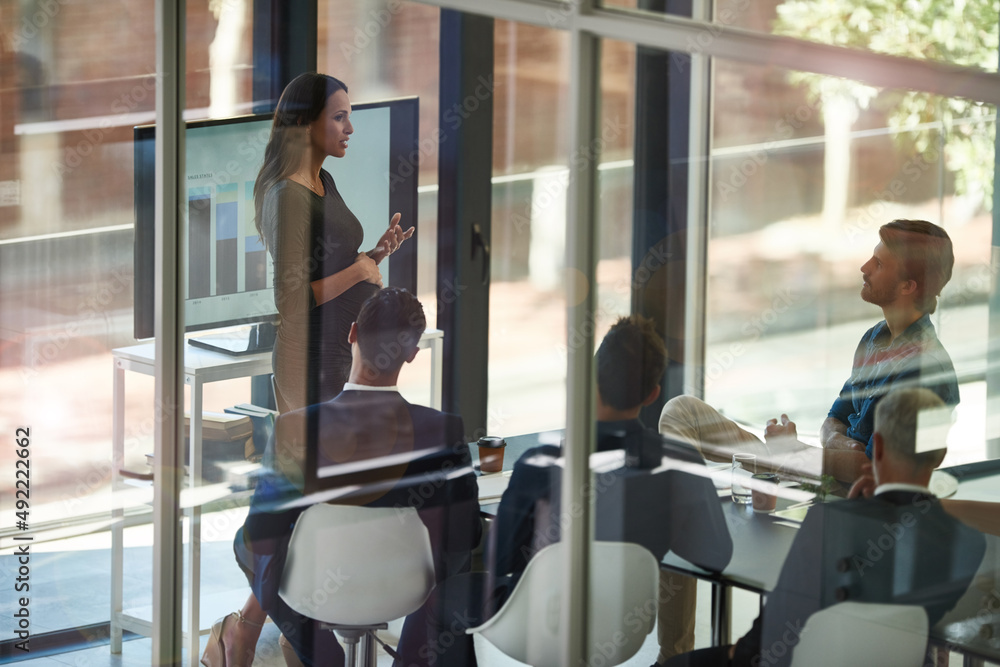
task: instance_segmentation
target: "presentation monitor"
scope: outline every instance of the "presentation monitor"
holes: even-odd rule
[[[185,198],[181,203],[185,233],[183,294],[186,332],[203,331],[274,321],[277,315],[273,294],[273,269],[270,255],[260,240],[254,222],[253,188],[270,132],[271,113],[186,123]],[[354,130],[345,158],[327,158],[323,167],[332,174],[343,199],[365,228],[362,251],[371,249],[387,228],[392,213],[399,211],[404,229],[417,223],[418,137],[418,99],[414,97],[353,105],[351,119]],[[134,127],[135,212],[134,273],[134,334],[137,339],[154,337],[155,231],[155,126]],[[416,242],[414,238],[380,264],[384,284],[402,287],[416,293]],[[190,340],[237,355],[269,348],[262,335],[259,343],[254,332],[238,330]]]

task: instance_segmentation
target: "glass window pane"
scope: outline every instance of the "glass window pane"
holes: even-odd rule
[[[591,459],[594,524],[592,566],[606,568],[607,551],[628,543],[642,546],[651,563],[666,558],[678,563],[677,553],[707,569],[720,570],[729,562],[731,544],[716,489],[707,476],[698,450],[676,439],[664,450],[658,431],[659,414],[668,393],[683,387],[686,228],[688,223],[689,180],[701,162],[690,160],[688,147],[695,123],[690,119],[690,63],[683,54],[653,50],[604,39],[602,49],[600,198],[598,222],[600,240],[595,318],[597,408],[594,416],[598,450]],[[710,607],[710,586],[654,566],[654,585],[640,600],[629,599],[621,582],[612,577],[602,584],[599,607],[624,604],[635,612],[618,646],[636,645],[635,664],[662,662],[677,654],[676,647],[708,647],[708,618],[701,616],[695,632],[694,613]],[[731,622],[735,637],[748,629],[753,618],[742,610],[756,610],[756,596],[749,596]],[[646,570],[638,561],[628,570],[628,582],[635,586]],[[672,529],[684,532],[684,545],[671,540]],[[694,465],[694,474],[676,468]]]
[[[150,374],[127,372],[125,394],[116,406],[113,393],[115,350],[134,346],[133,320],[135,188],[133,127],[155,121],[156,33],[152,6],[132,10],[116,3],[4,3],[5,46],[0,67],[0,223],[0,393],[5,406],[3,422],[11,438],[18,427],[30,428],[30,531],[33,548],[31,592],[34,634],[109,622],[111,582],[116,573],[125,579],[125,607],[152,619],[149,578],[153,550],[149,508],[150,486],[112,488],[113,469],[150,472],[147,456],[153,454],[153,380]],[[192,4],[187,15],[187,110],[190,117],[231,115],[250,111],[252,4],[243,0]],[[127,514],[123,555],[126,572],[113,573],[108,512],[113,506]],[[217,409],[250,399],[245,379],[205,393],[206,409]],[[12,474],[0,478],[0,517],[5,530],[15,525],[13,458],[4,455]],[[111,456],[115,410],[123,419],[121,460]],[[135,643],[138,662],[149,661],[149,640]],[[208,536],[202,557],[208,559],[216,544]],[[204,530],[211,535],[219,520],[205,518]],[[228,581],[234,587],[242,577],[238,571]]]
[[[497,86],[494,113],[494,205],[490,335],[490,419],[510,433],[534,432],[565,427],[565,383],[566,361],[565,318],[565,230],[567,174],[567,84],[565,64],[570,43],[565,33],[499,20],[496,25],[496,56]],[[630,93],[635,71],[635,47],[622,43],[609,43],[604,49],[602,63],[604,114],[601,127],[600,214],[608,223],[601,228],[599,241],[597,341],[615,318],[628,312],[630,295],[628,280],[631,248],[631,154],[634,101]],[[523,322],[536,322],[539,326],[525,327]]]
[[[414,2],[389,0],[326,0],[318,4],[318,70],[343,80],[349,87],[352,104],[409,96],[419,97],[419,130],[418,221],[400,221],[404,228],[415,223],[418,230],[414,238],[417,245],[417,291],[430,327],[436,326],[437,197],[438,153],[436,141],[439,118],[438,95],[439,29],[439,9]],[[430,369],[430,355],[420,354],[413,363],[406,366],[400,380],[404,394],[413,402],[427,405],[430,397],[427,380]]]
[[[565,230],[567,174],[567,110],[569,38],[564,32],[498,20],[495,27],[494,159],[488,415],[487,430],[515,434],[565,428]]]
[[[984,458],[985,386],[982,371],[986,353],[989,283],[994,120],[991,106],[899,90],[879,90],[850,81],[717,60],[714,93],[710,240],[708,261],[707,348],[704,372],[706,399],[732,417],[762,427],[765,420],[787,412],[798,425],[800,433],[816,435],[839,388],[848,377],[855,348],[863,333],[883,317],[879,309],[861,299],[862,266],[872,254],[881,225],[898,218],[925,219],[942,226],[951,235],[955,250],[954,275],[942,292],[932,323],[955,364],[962,398],[946,464]]]

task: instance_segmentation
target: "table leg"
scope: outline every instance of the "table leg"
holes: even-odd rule
[[[111,586],[110,650],[112,654],[120,654],[122,650],[123,631],[120,620],[123,609],[123,532],[124,508],[119,506],[121,496],[115,501],[114,492],[120,491],[121,479],[120,471],[124,464],[124,369],[119,361],[115,359],[113,382],[113,420],[112,503],[112,515],[111,535],[112,539],[111,566],[112,573]]]
[[[200,605],[201,507],[193,501],[188,511],[188,554],[187,567],[188,593],[188,653],[190,667],[198,667],[200,658]],[[188,489],[202,485],[202,432],[203,388],[200,380],[189,377],[187,379],[191,386],[191,398],[189,456],[189,466]]]
[[[443,391],[442,387],[443,369],[443,337],[432,340],[430,344],[431,358],[431,382],[430,405],[433,409],[442,410],[442,395]]]
[[[724,646],[732,643],[731,634],[731,623],[730,614],[732,591],[730,586],[714,582],[711,589],[712,593],[711,599],[712,609],[712,646]]]

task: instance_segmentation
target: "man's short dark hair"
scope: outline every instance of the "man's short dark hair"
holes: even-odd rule
[[[954,257],[951,239],[944,229],[932,223],[922,220],[897,219],[882,226],[879,231],[880,238],[885,246],[900,263],[902,268],[902,279],[915,281],[917,287],[915,305],[922,313],[933,313],[936,308],[938,296],[951,277],[954,263]]]
[[[667,363],[667,354],[663,340],[656,330],[653,321],[639,314],[621,318],[615,322],[604,338],[596,354],[597,378],[597,388],[603,403],[616,409],[625,410],[640,406],[662,379]]]
[[[422,306],[416,297],[403,288],[390,287],[381,290],[367,300],[362,306],[356,321],[357,329],[357,340],[362,357],[366,364],[382,373],[398,370],[413,351],[426,327],[426,319]]]

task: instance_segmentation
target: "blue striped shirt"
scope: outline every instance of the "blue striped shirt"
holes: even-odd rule
[[[924,314],[892,342],[889,328],[883,319],[864,334],[856,350],[852,372],[827,416],[835,418],[848,426],[847,437],[867,444],[866,455],[872,458],[875,407],[880,399],[892,390],[910,387],[925,387],[933,391],[948,405],[955,406],[960,402],[957,378],[951,358],[938,339],[928,314]]]

